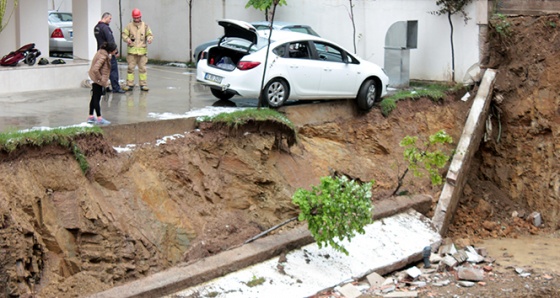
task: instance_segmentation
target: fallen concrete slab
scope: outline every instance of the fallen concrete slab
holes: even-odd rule
[[[306,226],[283,233],[261,238],[247,244],[198,261],[191,264],[181,264],[169,269],[136,281],[89,296],[93,298],[132,297],[162,297],[197,285],[207,281],[267,260],[286,252],[312,243],[314,240]],[[414,212],[424,212],[430,209],[432,197],[423,195],[415,196],[399,196],[378,202],[374,204],[373,218],[380,223],[386,218],[413,208]],[[419,252],[415,252],[391,264],[387,264],[377,269],[378,273],[383,274],[393,271],[421,258],[421,247]],[[431,226],[427,220],[422,226]],[[396,238],[408,237],[400,235]],[[434,243],[439,241],[437,236]],[[411,246],[415,248],[421,244]],[[372,251],[376,247],[371,247]],[[397,248],[398,252],[402,248]]]
[[[313,243],[287,253],[285,257],[276,257],[266,261],[176,293],[168,297],[196,297],[194,295],[220,297],[280,297],[308,297],[326,289],[354,280],[360,279],[372,272],[392,272],[414,261],[414,256],[421,256],[423,248],[427,246],[437,246],[441,241],[441,237],[433,227],[428,218],[413,210],[405,212],[377,221],[366,227],[365,235],[358,235],[350,242],[345,241],[341,242],[349,252],[348,256],[336,251],[329,247],[319,248],[317,244]]]
[[[483,135],[488,114],[489,107],[492,99],[492,94],[496,71],[492,69],[487,69],[484,74],[476,96],[472,105],[460,139],[447,174],[447,176],[432,220],[441,235],[445,235],[454,216],[460,199],[462,195],[463,190],[474,154],[478,150]]]

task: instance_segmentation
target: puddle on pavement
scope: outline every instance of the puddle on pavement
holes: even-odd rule
[[[527,269],[531,268],[536,269],[542,269],[546,272],[552,272],[560,274],[560,238],[552,238],[544,236],[525,236],[515,239],[487,239],[476,246],[486,248],[490,257],[495,259],[502,269],[504,269],[509,266],[520,267]]]

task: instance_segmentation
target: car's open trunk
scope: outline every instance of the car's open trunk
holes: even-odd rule
[[[237,64],[246,53],[241,52],[221,47],[214,47],[209,50],[208,54],[208,58],[207,60],[208,64],[221,69],[226,70],[230,70],[228,71],[234,70]]]

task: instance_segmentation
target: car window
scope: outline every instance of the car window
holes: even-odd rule
[[[70,13],[52,13],[50,14],[49,15],[49,21],[54,22],[72,22],[72,14]]]
[[[289,58],[308,59],[311,57],[309,49],[308,43],[304,41],[300,41],[302,42],[293,42],[288,45],[288,56]]]
[[[288,27],[281,29],[284,30],[290,30],[288,31],[303,33],[318,36],[317,33],[316,33],[312,30],[310,28],[298,26],[299,27]]]
[[[270,30],[270,26],[264,25],[252,25],[256,28],[254,29],[261,30]]]
[[[287,44],[283,44],[279,46],[275,48],[274,48],[272,52],[278,56],[281,57],[285,57],[286,55]]]
[[[345,56],[341,50],[337,48],[330,44],[321,42],[314,42],[314,43],[317,53],[319,60],[334,62],[347,62],[344,60]]]
[[[264,47],[269,43],[267,38],[258,37],[257,44],[253,44],[248,40],[240,38],[237,38],[225,38],[219,46],[239,51],[250,53],[256,52]]]

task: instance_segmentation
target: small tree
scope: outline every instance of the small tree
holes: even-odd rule
[[[270,23],[271,21],[270,31],[267,48],[264,67],[263,69],[263,73],[261,81],[261,84],[257,107],[259,110],[262,106],[263,102],[263,90],[264,82],[266,75],[266,66],[268,63],[268,58],[270,45],[271,41],[272,29],[276,8],[279,5],[285,5],[287,0],[249,0],[247,4],[246,3],[246,8],[251,7],[251,6],[260,10],[265,10],[266,20],[269,21],[268,14],[269,10],[271,12]]]
[[[320,248],[325,245],[329,245],[336,250],[348,255],[348,251],[336,240],[341,241],[345,239],[349,241],[354,237],[356,232],[361,234],[365,233],[364,227],[373,222],[372,215],[373,207],[371,201],[372,194],[371,191],[374,181],[361,184],[355,180],[351,180],[345,176],[335,177],[330,176],[321,178],[321,182],[319,186],[313,186],[311,191],[300,189],[297,190],[292,199],[293,203],[300,207],[299,221],[307,220],[308,228]]]
[[[400,147],[405,147],[404,154],[404,160],[408,162],[408,166],[402,175],[398,178],[398,185],[392,195],[396,195],[403,183],[405,177],[410,169],[412,171],[415,177],[423,177],[423,171],[428,172],[432,185],[440,185],[444,182],[438,170],[445,166],[452,155],[444,153],[440,147],[431,150],[433,146],[443,145],[449,143],[453,143],[453,139],[445,131],[441,130],[436,133],[428,137],[428,141],[423,144],[422,149],[417,146],[418,137],[405,136],[400,143]]]
[[[452,21],[451,19],[452,15],[459,13],[464,17],[465,25],[469,19],[468,15],[465,10],[466,6],[474,0],[437,0],[436,3],[440,8],[440,9],[431,13],[437,15],[447,15],[451,31],[450,36],[451,47],[452,61],[452,82],[455,82],[455,64],[454,49],[453,34],[454,30]]]
[[[192,57],[193,59],[192,47],[193,49],[192,36],[192,12],[193,0],[185,0],[187,1],[189,17],[189,62],[191,63],[193,62]]]
[[[14,0],[14,3],[13,8],[6,20],[7,1],[9,0],[0,0],[0,33],[3,31],[9,22],[18,4],[18,0]]]
[[[266,21],[270,21],[272,19],[272,15],[276,6],[278,6],[287,5],[287,4],[286,0],[248,0],[247,4],[246,4],[245,8],[253,7],[257,9],[265,12],[265,19]]]
[[[354,13],[353,9],[354,5],[352,0],[349,0],[349,16],[351,20],[353,31],[353,45],[354,53],[355,55],[357,51],[356,46],[356,28],[355,24]]]

